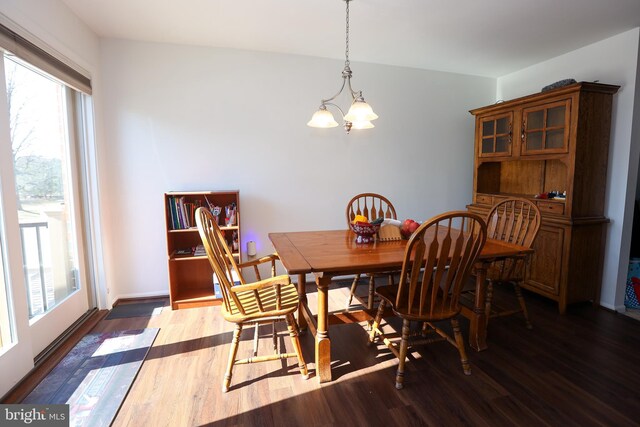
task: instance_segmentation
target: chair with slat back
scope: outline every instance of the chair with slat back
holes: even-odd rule
[[[274,272],[276,255],[268,256],[248,263],[240,264],[236,261],[213,215],[205,208],[197,208],[196,213],[196,221],[200,235],[212,268],[219,282],[223,298],[222,313],[224,319],[235,324],[226,372],[223,382],[223,392],[228,391],[230,384],[234,365],[297,357],[300,371],[305,379],[308,377],[307,368],[302,354],[298,336],[298,328],[293,314],[298,308],[298,294],[288,275],[281,275],[246,284],[240,268],[253,266],[257,271],[257,264],[270,261]],[[272,323],[279,320],[286,321],[293,346],[294,353],[279,353],[236,360],[241,333],[245,325],[258,325],[264,323]],[[238,280],[238,284],[234,286],[234,278]]]
[[[379,218],[397,219],[396,211],[392,203],[384,196],[374,193],[364,193],[354,196],[347,205],[346,211],[347,227],[352,222],[357,215],[361,215],[365,217],[370,221]],[[375,279],[373,274],[368,274],[369,278],[369,285],[367,305],[367,309],[372,309],[373,305],[375,284]],[[357,274],[354,278],[346,305],[346,309],[348,309],[356,292],[357,285],[361,274]],[[393,278],[392,273],[389,273],[388,279],[390,284],[392,284]]]
[[[529,257],[511,258],[493,263],[487,271],[487,279],[488,283],[485,304],[486,318],[509,315],[522,312],[528,329],[532,328],[525,302],[519,285],[525,280]],[[541,215],[539,209],[533,201],[520,198],[508,198],[494,205],[487,216],[487,228],[488,238],[504,241],[531,248],[539,231],[541,220]],[[493,285],[497,283],[512,283],[519,303],[520,308],[515,310],[504,310],[497,312],[492,309]]]
[[[370,332],[369,342],[373,343],[379,336],[399,360],[395,381],[397,390],[403,388],[406,357],[411,337],[411,346],[445,340],[458,349],[463,370],[468,376],[471,372],[457,318],[461,310],[459,298],[463,287],[468,278],[486,240],[486,226],[483,219],[477,215],[469,212],[453,211],[436,216],[425,222],[414,232],[407,243],[399,284],[378,287],[376,291],[380,298],[380,304]],[[403,320],[402,332],[399,346],[382,332],[380,322],[387,306],[391,307],[392,312]],[[453,331],[453,338],[435,323],[450,319]],[[423,326],[420,334],[410,334],[410,321],[421,322]]]

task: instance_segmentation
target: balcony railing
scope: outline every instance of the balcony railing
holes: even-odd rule
[[[49,240],[48,226],[47,222],[20,223],[20,231],[22,243],[23,267],[28,293],[29,318],[32,318],[49,310],[55,303],[54,286],[51,267],[47,251],[42,249],[49,246],[44,244]]]

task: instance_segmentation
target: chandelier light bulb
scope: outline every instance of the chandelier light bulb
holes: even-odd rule
[[[370,129],[375,127],[375,125],[369,121],[364,120],[366,121],[356,121],[352,122],[351,129],[361,130],[364,129]]]
[[[324,107],[322,107],[314,113],[311,119],[307,124],[308,126],[318,128],[328,128],[337,127],[338,125],[333,116],[333,114]]]
[[[347,114],[344,118],[345,120],[353,122],[365,121],[369,121],[377,119],[378,115],[374,113],[370,105],[363,100],[357,100],[353,102]]]

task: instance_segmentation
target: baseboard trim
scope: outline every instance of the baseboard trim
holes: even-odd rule
[[[160,298],[169,298],[169,294],[166,292],[162,293],[154,292],[149,292],[147,293],[139,293],[119,295],[113,299],[112,307],[114,306],[119,302],[127,300],[155,299]]]

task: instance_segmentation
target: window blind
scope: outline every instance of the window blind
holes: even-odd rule
[[[0,47],[1,47],[19,58],[44,71],[58,79],[69,86],[88,95],[92,94],[91,79],[86,75],[37,45],[0,22]]]

